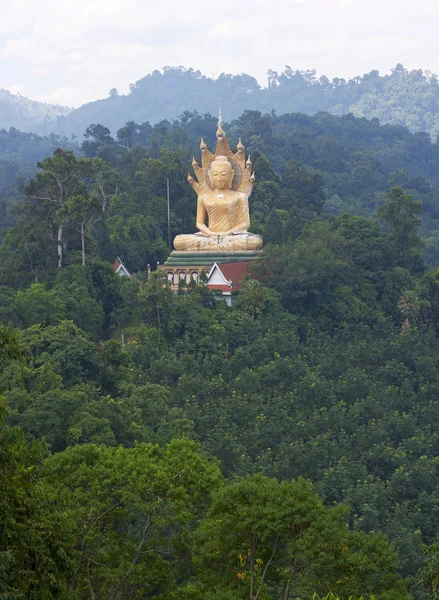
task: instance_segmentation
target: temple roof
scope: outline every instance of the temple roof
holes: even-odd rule
[[[117,257],[113,264],[113,268],[115,272],[121,276],[127,276],[131,278],[133,278],[134,277],[126,267],[123,263],[119,257]]]
[[[251,261],[243,261],[239,262],[215,263],[209,273],[208,277],[207,286],[212,289],[219,289],[223,290],[228,289],[229,291],[242,289],[242,285],[240,284],[248,273],[248,266]]]
[[[243,281],[245,276],[248,272],[248,268],[249,262],[237,262],[233,263],[223,263],[218,265],[224,276],[234,284],[238,284],[239,282]]]

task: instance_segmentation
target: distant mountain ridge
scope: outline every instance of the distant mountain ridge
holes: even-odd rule
[[[32,100],[18,94],[13,94],[9,91],[4,89],[0,89],[0,129],[8,129],[13,127],[22,131],[28,131],[41,134],[48,134],[53,128],[57,118],[62,115],[66,115],[72,111],[71,107],[49,104]]]
[[[246,110],[251,109],[267,113],[274,111],[278,114],[299,112],[311,115],[323,111],[339,116],[349,113],[369,119],[377,118],[383,123],[406,126],[411,131],[428,132],[435,140],[439,133],[439,78],[429,71],[417,70],[408,71],[400,63],[387,75],[381,76],[377,70],[348,80],[341,78],[328,79],[325,75],[317,79],[315,70],[299,71],[287,66],[281,74],[269,69],[267,87],[262,87],[256,79],[246,74],[234,75],[222,74],[215,80],[193,69],[166,67],[161,71],[156,70],[130,86],[129,95],[119,95],[114,87],[107,98],[85,104],[76,109],[38,103],[0,90],[0,128],[13,127],[42,134],[54,133],[68,137],[76,136],[81,139],[89,124],[103,124],[115,133],[128,122],[156,124],[162,120],[172,120],[186,112],[213,113],[221,106],[226,120],[237,118]]]

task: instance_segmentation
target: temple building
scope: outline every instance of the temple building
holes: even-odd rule
[[[233,293],[242,290],[242,281],[249,272],[248,268],[251,263],[248,261],[244,262],[230,262],[221,264],[215,263],[209,273],[206,284],[209,289],[216,291],[220,291],[226,302],[231,307],[235,296]]]
[[[119,257],[117,257],[113,264],[113,268],[116,273],[120,276],[126,276],[131,278],[135,277],[134,276],[127,268]]]

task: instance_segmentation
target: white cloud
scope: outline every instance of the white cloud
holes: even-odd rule
[[[69,106],[71,99],[77,97],[74,88],[68,86],[66,87],[60,87],[41,97],[38,97],[35,99],[52,104],[56,104]]]
[[[25,95],[25,87],[23,83],[16,83],[18,84],[13,84],[11,85],[7,88],[10,92],[14,94],[18,94]]]
[[[251,27],[243,27],[241,22],[234,20],[229,20],[221,22],[217,24],[207,31],[207,38],[220,39],[228,39],[237,38],[241,40],[245,40],[251,38],[255,38],[259,37],[270,30],[275,25],[271,19],[259,20],[253,19],[251,22]]]
[[[439,72],[439,43],[436,32],[439,4],[428,0],[367,0],[279,0],[271,5],[264,0],[255,0],[251,3],[238,3],[234,0],[223,0],[215,5],[192,0],[163,0],[159,2],[144,0],[29,0],[15,0],[2,6],[0,25],[0,87],[11,88],[18,81],[25,81],[25,91],[31,97],[70,104],[78,104],[107,95],[110,88],[117,87],[120,93],[127,93],[129,83],[166,64],[190,66],[207,74],[226,72],[253,74],[264,84],[266,69],[283,70],[285,63],[300,69],[316,68],[320,75],[349,77],[374,69],[387,71],[399,61],[409,68],[424,68]]]
[[[21,38],[12,40],[8,40],[4,46],[0,50],[0,58],[5,58],[3,59],[20,57],[27,54],[27,52],[31,44],[32,40],[28,37],[29,38]]]

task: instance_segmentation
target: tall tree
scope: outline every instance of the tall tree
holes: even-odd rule
[[[344,597],[378,592],[380,598],[391,600],[406,598],[405,584],[397,574],[395,556],[387,542],[386,548],[374,543],[369,545],[369,557],[366,548],[373,536],[355,540],[355,534],[349,534],[342,518],[344,507],[326,508],[313,492],[310,484],[304,480],[279,483],[273,479],[257,475],[231,483],[216,493],[206,517],[195,536],[195,560],[199,570],[202,590],[214,589],[234,593],[236,598],[252,600],[274,597],[284,600],[317,593],[326,593],[330,588]],[[376,571],[377,564],[381,564],[381,572]]]
[[[244,311],[249,313],[254,321],[257,315],[263,311],[266,299],[273,292],[267,289],[258,281],[247,276],[243,284],[243,290],[239,297],[239,305]]]
[[[167,276],[166,272],[162,271],[153,272],[149,281],[145,283],[138,297],[140,309],[146,322],[156,325],[159,331],[166,330],[171,324],[171,318],[173,307],[173,296]]]
[[[76,225],[81,237],[81,245],[82,265],[86,266],[86,260],[85,239],[86,233],[90,232],[96,223],[102,218],[98,202],[93,197],[85,197],[82,195],[76,195],[70,197],[67,201],[65,207],[68,216],[68,220]]]
[[[86,128],[84,136],[87,139],[81,144],[81,149],[88,158],[94,158],[96,155],[100,146],[109,145],[114,143],[114,139],[112,138],[110,129],[100,124],[92,124]]]
[[[323,188],[323,177],[317,172],[311,172],[303,167],[297,160],[292,160],[287,163],[285,172],[282,179],[281,189],[281,193],[279,201],[279,207],[289,210],[294,206],[301,209],[305,209],[316,212],[318,215],[322,211],[325,200],[325,196]]]
[[[63,249],[65,242],[64,232],[67,214],[65,210],[66,202],[71,195],[81,193],[85,186],[81,181],[81,170],[85,163],[77,158],[72,151],[65,151],[61,149],[57,149],[52,156],[45,159],[38,164],[40,171],[34,179],[30,182],[25,191],[29,202],[24,207],[26,218],[32,219],[33,208],[44,215],[45,220],[57,227],[57,240],[58,268],[63,267]]]
[[[273,208],[269,214],[265,225],[264,238],[264,244],[281,244],[283,241],[283,237],[284,225],[277,209]]]
[[[385,204],[378,208],[377,212],[378,218],[385,222],[389,229],[390,236],[398,255],[400,263],[403,266],[416,270],[422,269],[422,262],[421,258],[423,245],[418,233],[420,225],[420,220],[419,215],[422,209],[422,203],[413,199],[411,195],[405,193],[401,187],[394,187],[386,195],[387,200]]]

